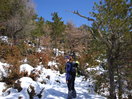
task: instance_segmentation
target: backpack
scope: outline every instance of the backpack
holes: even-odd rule
[[[78,63],[73,62],[71,63],[70,63],[72,67],[71,72],[72,74],[76,74],[77,69],[78,65]]]

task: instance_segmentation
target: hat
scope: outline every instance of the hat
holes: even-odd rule
[[[65,59],[70,59],[70,56],[65,56]]]

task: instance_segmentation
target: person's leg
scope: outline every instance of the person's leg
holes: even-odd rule
[[[76,75],[73,75],[72,86],[72,97],[75,98],[76,98],[76,94],[75,85],[75,79]]]
[[[68,80],[67,87],[68,85],[68,95],[67,99],[72,99],[72,80]]]
[[[73,75],[72,84],[72,88],[71,86],[72,90],[75,90],[75,75]]]
[[[73,83],[72,79],[70,80],[68,80],[67,87],[68,87],[68,91],[71,91],[72,89],[72,85],[73,87],[72,83]]]
[[[67,83],[68,91],[72,90],[71,89],[70,86],[70,82],[69,79]]]

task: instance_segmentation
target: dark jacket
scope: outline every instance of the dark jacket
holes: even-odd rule
[[[72,64],[71,66],[72,63],[71,62],[67,62],[66,65],[66,80],[71,80],[72,78]]]

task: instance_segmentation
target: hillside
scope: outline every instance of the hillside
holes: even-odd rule
[[[65,80],[65,72],[64,74],[60,74],[60,73],[54,70],[48,69],[46,69],[41,66],[37,66],[36,68],[31,68],[33,67],[27,64],[24,64],[20,66],[21,70],[19,71],[28,71],[29,74],[34,71],[37,71],[34,73],[38,73],[40,74],[36,77],[36,81],[29,77],[23,77],[19,79],[21,83],[20,84],[21,88],[22,87],[21,91],[18,91],[18,88],[15,89],[11,87],[12,88],[8,88],[5,92],[2,92],[3,88],[4,90],[6,86],[4,82],[0,82],[0,99],[29,99],[30,95],[28,94],[27,90],[29,90],[29,92],[34,92],[32,91],[34,89],[35,93],[31,95],[34,95],[33,99],[66,99],[68,90],[67,91],[67,86]],[[94,86],[91,81],[90,83],[87,79],[87,81],[85,81],[83,76],[79,76],[81,77],[77,77],[75,82],[75,86],[77,93],[77,98],[75,99],[107,99],[103,97],[98,95],[94,92]],[[0,63],[0,68],[2,72],[0,73],[5,73],[6,75],[6,71],[3,68],[3,66],[7,66],[8,65],[4,63]],[[37,95],[41,93],[39,92],[42,91],[41,94],[42,95],[41,98],[38,98]],[[33,89],[29,86],[35,87]]]

